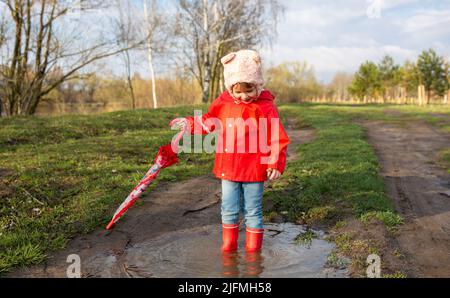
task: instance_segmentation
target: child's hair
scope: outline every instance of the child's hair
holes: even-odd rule
[[[234,85],[233,86],[234,89],[234,86],[244,87],[244,88],[248,89],[256,87],[255,84],[244,82],[239,82]]]

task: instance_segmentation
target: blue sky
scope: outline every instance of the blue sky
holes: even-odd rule
[[[422,50],[432,47],[441,55],[450,58],[450,0],[435,1],[431,0],[348,0],[333,1],[325,0],[311,1],[303,0],[283,0],[286,10],[283,20],[279,24],[278,39],[271,49],[261,49],[267,65],[277,64],[286,61],[305,60],[312,64],[320,81],[329,82],[337,71],[355,72],[360,64],[368,59],[377,62],[386,54],[392,55],[398,63],[403,63],[406,59],[415,60]]]

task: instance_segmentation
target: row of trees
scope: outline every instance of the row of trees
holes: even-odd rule
[[[132,106],[136,108],[136,96],[132,80],[134,58],[145,53],[152,79],[152,86],[147,87],[153,96],[153,107],[157,108],[157,92],[154,60],[163,57],[175,68],[188,72],[196,81],[202,92],[202,98],[205,103],[220,92],[223,73],[219,59],[228,52],[242,48],[253,48],[272,41],[276,33],[276,25],[283,9],[278,0],[172,0],[175,9],[167,9],[168,2],[155,0],[117,0],[113,1],[83,0],[66,1],[62,0],[0,0],[0,115],[34,114],[40,102],[49,98],[50,93],[66,82],[88,77],[96,72],[95,66],[100,60],[110,57],[120,55],[125,69],[127,86]],[[106,10],[109,20],[95,17]],[[102,28],[97,33],[93,28]]]
[[[38,114],[61,113],[84,113],[89,111],[96,112],[100,109],[104,111],[119,109],[146,108],[152,108],[151,99],[152,89],[148,90],[151,83],[137,73],[125,79],[119,77],[94,75],[85,79],[76,79],[63,83],[57,88],[43,101],[38,110]],[[313,68],[306,62],[292,61],[268,68],[265,72],[266,87],[275,93],[279,102],[290,103],[319,97],[323,94],[323,90],[336,90],[340,86],[334,84],[326,85],[320,84],[317,80]],[[195,78],[179,69],[168,76],[158,77],[155,81],[160,106],[167,106],[197,104],[202,102],[202,89]],[[133,97],[130,96],[130,90],[133,90]],[[334,81],[339,82],[339,75]],[[219,88],[218,92],[223,91]]]
[[[422,52],[416,62],[407,61],[402,65],[395,64],[393,58],[389,56],[385,56],[379,64],[369,61],[362,64],[356,74],[348,90],[351,95],[364,102],[396,102],[405,103],[409,99],[418,98],[420,102],[427,103],[432,100],[440,100],[448,102],[448,94],[450,87],[450,64],[442,57],[437,55],[433,48]],[[425,92],[420,92],[421,88]]]
[[[278,99],[282,102],[290,103],[313,99],[321,95],[326,87],[317,81],[313,67],[306,62],[295,61],[291,61],[269,68],[265,73],[265,77],[267,82],[266,87],[275,93]]]
[[[406,62],[402,67],[396,65],[391,57],[386,56],[380,64],[364,63],[356,75],[352,75],[344,72],[337,73],[329,84],[320,83],[316,78],[313,67],[306,62],[293,61],[270,67],[265,71],[266,87],[275,93],[280,102],[290,103],[306,101],[329,102],[382,102],[409,103],[421,103],[416,100],[419,96],[418,90],[420,85],[419,68],[410,62]],[[106,111],[118,109],[145,108],[151,108],[151,96],[153,89],[149,90],[150,82],[136,74],[124,80],[120,77],[102,76],[93,76],[88,79],[80,79],[62,84],[53,92],[49,94],[49,99],[53,104],[46,103],[40,106],[39,113],[68,113],[96,111],[94,107]],[[170,76],[160,77],[155,80],[156,91],[159,95],[159,104],[163,106],[184,105],[201,103],[203,91],[195,78],[181,68]],[[437,99],[443,99],[446,94],[439,89],[445,80],[430,81],[430,89],[436,88],[437,91],[429,91]],[[361,90],[368,93],[361,93],[360,97],[354,94],[354,86],[361,86]],[[418,66],[425,69],[426,62],[418,62]],[[133,97],[130,97],[130,90],[133,90]]]
[[[149,109],[153,108],[152,96],[153,90],[149,89],[152,84],[151,80],[143,78],[136,72],[130,79],[112,75],[93,75],[88,78],[71,80],[62,84],[52,91],[40,104],[37,109],[36,113],[40,115],[63,114],[84,114],[100,112],[106,112],[118,110],[141,109]],[[157,87],[158,103],[160,107],[166,106],[201,104],[201,91],[197,83],[194,79],[179,74],[175,74],[169,77],[159,77],[154,80]],[[130,97],[130,84],[133,89],[133,98]]]
[[[369,61],[362,64],[354,75],[339,71],[328,85],[317,82],[313,68],[306,62],[287,62],[267,70],[266,75],[268,82],[267,86],[276,93],[279,99],[284,102],[300,102],[304,101],[323,102],[349,102],[376,103],[420,104],[437,103],[450,104],[450,81],[449,62],[442,57],[437,55],[434,49],[422,51],[416,62],[407,61],[402,65],[396,64],[393,58],[386,54],[379,64]]]

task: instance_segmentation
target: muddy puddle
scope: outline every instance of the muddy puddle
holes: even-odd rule
[[[296,243],[296,237],[306,232],[303,226],[287,223],[279,224],[266,224],[263,249],[261,253],[245,253],[245,229],[240,230],[239,247],[238,252],[222,254],[220,250],[221,241],[221,234],[220,225],[209,225],[196,228],[176,231],[136,244],[128,248],[120,258],[129,277],[177,277],[181,278],[212,277],[347,277],[346,269],[327,268],[326,264],[328,256],[334,247],[332,243],[325,240],[325,234],[319,231],[314,231],[314,238],[309,242],[300,244]],[[112,255],[102,259],[103,265],[95,267],[102,268],[115,267],[118,261],[116,257]],[[97,273],[101,276],[109,275],[107,271]],[[86,263],[96,263],[94,259]]]

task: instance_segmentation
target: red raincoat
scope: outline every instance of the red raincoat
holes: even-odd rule
[[[280,121],[278,111],[274,103],[275,97],[267,90],[263,90],[257,100],[250,103],[237,103],[227,90],[219,96],[209,107],[207,113],[201,116],[193,117],[186,117],[189,124],[187,128],[191,135],[198,134],[204,135],[214,131],[218,132],[216,146],[215,164],[213,172],[217,178],[242,182],[261,182],[267,180],[267,168],[274,168],[283,173],[286,165],[286,150],[290,141]]]

